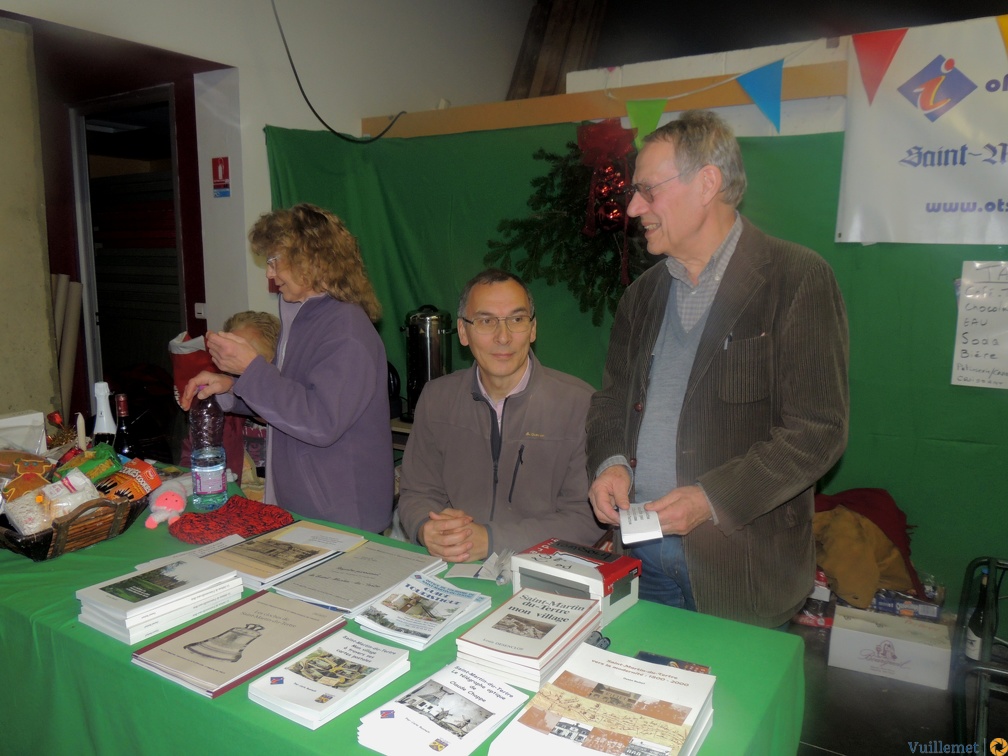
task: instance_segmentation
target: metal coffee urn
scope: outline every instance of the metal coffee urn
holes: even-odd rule
[[[426,382],[450,372],[451,354],[451,341],[450,336],[454,330],[450,312],[438,310],[434,305],[423,305],[406,316],[406,325],[401,329],[406,332],[407,372],[406,390],[407,396],[407,412],[402,415],[403,420],[411,422],[421,392]]]

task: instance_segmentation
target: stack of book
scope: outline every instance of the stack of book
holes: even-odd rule
[[[128,644],[134,644],[160,633],[191,621],[204,614],[218,609],[239,599],[242,592],[242,582],[234,570],[191,556],[178,556],[163,561],[159,564],[78,590],[75,595],[81,601],[80,622]]]
[[[236,570],[246,587],[257,591],[271,587],[278,582],[346,552],[365,542],[364,537],[331,527],[307,521],[297,521],[291,524],[249,539],[207,555],[205,559]]]
[[[358,730],[358,744],[388,756],[403,756],[409,754],[428,754],[433,751],[454,756],[466,756],[482,744],[527,700],[527,695],[486,673],[455,662],[439,671],[405,693],[384,704],[363,717]]]
[[[251,683],[248,690],[249,699],[312,730],[326,723],[409,670],[409,651],[373,642],[342,630]]]
[[[282,660],[307,648],[343,627],[347,622],[342,614],[263,590],[208,617],[134,652],[132,662],[209,697],[213,698],[265,671]]]
[[[464,590],[438,578],[420,573],[415,573],[369,604],[355,619],[362,628],[380,636],[419,650],[424,648],[491,607],[490,597],[475,591]]]
[[[590,633],[601,626],[601,608],[598,599],[568,597],[525,587],[456,640],[458,660],[491,672],[507,682],[535,692],[570,656]]]
[[[610,753],[665,754],[672,756],[689,756],[699,749],[711,727],[713,717],[712,696],[716,677],[619,655],[588,644],[581,644],[557,673],[534,697],[523,711],[496,737],[489,750],[491,756],[549,753],[553,756],[580,755],[589,740],[593,750]]]
[[[367,605],[413,574],[437,575],[445,568],[444,561],[425,552],[418,552],[398,547],[369,541],[333,559],[321,563],[275,585],[276,592],[343,612],[349,617],[355,616]]]

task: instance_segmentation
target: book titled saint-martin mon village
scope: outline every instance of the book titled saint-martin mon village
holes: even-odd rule
[[[517,592],[506,602],[456,640],[458,659],[495,673],[507,682],[535,691],[567,658],[591,631],[600,628],[601,611],[598,599],[569,597],[529,588]]]

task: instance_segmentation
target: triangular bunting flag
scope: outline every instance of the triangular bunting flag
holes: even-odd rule
[[[870,105],[907,31],[907,28],[851,35],[857,58],[863,85]]]
[[[654,131],[665,108],[667,99],[652,100],[626,101],[626,108],[631,127],[636,128],[636,135],[634,141],[636,148],[640,149],[646,136]]]
[[[1003,43],[1008,54],[1008,15],[1001,15],[996,18],[1000,31]]]
[[[772,122],[778,132],[780,131],[780,119],[783,59],[741,75],[736,79],[764,115]]]

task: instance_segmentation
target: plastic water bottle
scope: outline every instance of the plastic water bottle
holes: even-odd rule
[[[194,399],[189,411],[190,433],[192,448],[190,464],[193,484],[192,510],[199,512],[205,512],[215,510],[224,504],[228,498],[227,489],[226,455],[222,444],[223,436],[224,414],[214,396],[203,399]]]
[[[199,512],[207,512],[217,509],[225,503],[228,497],[226,490],[227,484],[225,458],[225,452],[223,447],[208,447],[201,449],[193,450],[191,457],[191,467],[193,487],[192,510]]]

